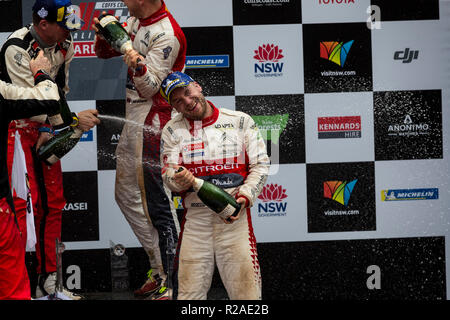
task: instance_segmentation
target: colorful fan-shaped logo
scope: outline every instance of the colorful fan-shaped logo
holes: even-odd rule
[[[354,41],[354,39],[346,43],[334,41],[326,41],[320,42],[320,56],[321,58],[329,60],[342,67],[344,67],[345,61],[346,63],[347,56]]]
[[[277,62],[285,56],[281,55],[283,50],[273,44],[262,44],[264,45],[258,47],[258,50],[254,50],[255,54],[254,59],[258,60],[260,62],[265,62],[269,61],[273,62]]]
[[[324,189],[324,198],[332,199],[346,206],[347,206],[349,200],[352,192],[357,181],[357,179],[350,182],[342,181],[327,181],[323,183]]]
[[[264,187],[262,191],[258,197],[260,199],[264,202],[275,201],[280,202],[287,197],[286,193],[286,189],[283,189],[281,185],[273,184],[269,184],[265,186]]]

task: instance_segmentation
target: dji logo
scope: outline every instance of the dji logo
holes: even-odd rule
[[[420,51],[416,50],[417,51],[411,50],[411,52],[409,48],[407,48],[403,51],[396,51],[394,54],[394,60],[402,60],[402,63],[411,63],[412,61],[413,60],[417,60],[418,58],[419,52]]]

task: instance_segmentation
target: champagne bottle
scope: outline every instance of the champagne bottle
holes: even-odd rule
[[[224,190],[207,181],[203,180],[204,179],[195,178],[193,185],[193,188],[197,195],[204,204],[219,215],[222,218],[228,221],[231,221],[230,216],[236,216],[239,212],[241,208],[240,204],[235,201],[237,200]],[[181,172],[185,168],[180,167],[177,172]]]
[[[70,126],[60,131],[57,135],[54,136],[39,148],[37,152],[38,158],[46,163],[46,164],[51,165],[55,163],[59,160],[66,154],[73,149],[80,139],[82,135],[82,130],[76,127]]]
[[[132,48],[132,43],[130,38],[127,32],[120,23],[113,15],[107,14],[103,14],[98,17],[99,22],[96,26],[100,32],[113,49],[123,54],[128,50]]]

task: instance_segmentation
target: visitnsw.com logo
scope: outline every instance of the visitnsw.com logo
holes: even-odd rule
[[[258,213],[258,217],[284,216],[286,216],[287,210],[287,201],[284,200],[288,197],[285,190],[281,185],[275,184],[267,184],[263,189],[261,193],[258,197],[258,199],[262,200],[262,203],[259,203],[257,207]]]
[[[324,191],[324,198],[331,199],[343,205],[347,206],[351,195],[354,188],[358,180],[356,179],[350,182],[344,181],[327,181],[323,183]]]
[[[345,43],[336,41],[320,41],[320,58],[327,60],[340,67],[343,69],[347,61],[350,50],[355,40],[352,40]],[[321,76],[353,76],[357,74],[356,70],[330,70],[321,72]]]
[[[307,208],[308,216],[308,232],[333,232],[356,231],[376,230],[374,162],[347,162],[345,163],[333,163],[307,164],[307,194],[308,204]]]
[[[354,41],[352,40],[345,43],[344,42],[330,41],[326,41],[320,42],[320,57],[324,59],[328,60],[342,67],[344,67],[348,55]]]
[[[284,55],[282,54],[283,50],[278,47],[278,45],[270,44],[264,44],[259,46],[257,50],[253,50],[255,54],[253,58],[258,61],[254,66],[254,71],[255,77],[279,77],[283,75],[283,71],[284,63],[279,60],[284,59]]]
[[[356,179],[349,182],[345,181],[325,181],[323,184],[323,194],[324,198],[333,200],[347,207],[348,206],[351,195],[358,180]],[[327,216],[342,216],[359,215],[361,211],[357,210],[327,210],[323,212]]]

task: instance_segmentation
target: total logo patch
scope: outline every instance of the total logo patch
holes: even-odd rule
[[[204,150],[204,144],[203,142],[199,142],[197,143],[193,143],[185,145],[182,147],[183,153],[183,158],[188,162],[189,158],[203,157],[205,155]]]
[[[191,151],[204,149],[204,143],[202,142],[197,142],[199,143],[195,143],[186,145],[183,146],[183,152],[189,152]]]

